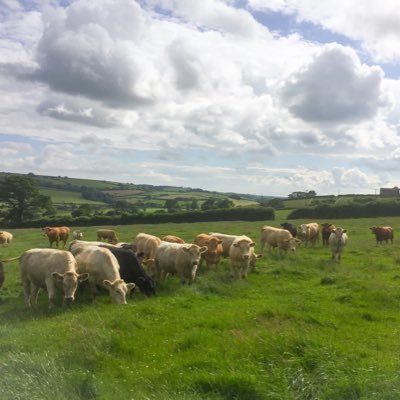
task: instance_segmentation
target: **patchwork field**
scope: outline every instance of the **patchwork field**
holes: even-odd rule
[[[17,261],[5,265],[6,280],[0,291],[0,399],[163,399],[220,400],[305,399],[400,399],[400,253],[400,246],[396,236],[400,226],[400,218],[379,218],[328,221],[348,229],[349,241],[340,264],[331,263],[329,251],[320,244],[315,248],[300,247],[296,253],[283,256],[265,251],[258,265],[258,272],[249,274],[248,281],[234,282],[230,276],[228,261],[224,259],[217,271],[199,270],[193,286],[182,286],[174,276],[158,285],[156,297],[148,298],[137,292],[125,307],[111,304],[109,296],[104,293],[93,305],[86,292],[78,293],[76,303],[69,309],[57,308],[49,312],[45,293],[39,294],[39,307],[29,311],[24,306]],[[213,231],[247,235],[259,242],[260,229],[265,223],[261,221],[121,226],[113,226],[121,241],[130,241],[139,231],[159,235],[172,234],[180,236],[190,243],[198,233]],[[48,246],[39,229],[12,230],[15,239],[9,247],[0,247],[0,259],[17,256],[27,249]],[[373,225],[391,225],[395,231],[395,244],[377,245],[369,229]],[[85,239],[94,240],[96,227],[83,227]],[[267,224],[278,226],[284,220],[278,219]],[[297,224],[309,221],[291,221]]]

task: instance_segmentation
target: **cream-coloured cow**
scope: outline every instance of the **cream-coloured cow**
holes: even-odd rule
[[[137,251],[138,256],[142,256],[143,260],[142,262],[148,274],[152,277],[154,277],[156,273],[155,260],[155,256],[158,246],[163,242],[160,238],[156,236],[143,233],[139,233],[133,240],[133,244],[136,245]]]
[[[249,268],[249,264],[252,251],[252,248],[254,248],[255,244],[252,240],[244,236],[240,237],[239,235],[233,242],[230,247],[229,252],[229,258],[231,270],[233,277],[237,279],[245,279]]]
[[[314,248],[315,244],[319,242],[319,224],[314,222],[311,223],[303,224],[302,224],[298,226],[298,231],[297,238],[304,242],[305,243],[305,247],[309,247],[308,246],[309,243]]]
[[[336,227],[332,232],[329,237],[329,245],[331,252],[332,256],[331,257],[333,261],[340,262],[341,260],[341,253],[343,252],[344,248],[347,244],[348,240],[347,231],[344,229],[340,227]]]
[[[209,234],[218,238],[222,241],[223,252],[222,255],[224,257],[229,257],[229,253],[230,247],[234,240],[235,240],[239,237],[244,237],[251,241],[253,240],[245,235],[232,235],[228,234],[216,233],[211,232]],[[249,264],[251,271],[255,272],[256,270],[257,260],[263,256],[260,254],[256,254],[254,246],[251,250],[251,252]]]
[[[88,279],[88,273],[77,273],[76,260],[70,252],[56,249],[31,249],[22,254],[19,258],[21,278],[24,291],[25,302],[28,307],[36,306],[38,294],[40,289],[46,289],[48,293],[49,303],[49,308],[54,308],[56,293],[56,284],[60,282],[64,295],[64,305],[68,305],[73,302],[78,283]]]
[[[207,249],[207,247],[201,247],[195,244],[183,244],[166,242],[162,242],[158,247],[156,253],[155,258],[156,276],[159,281],[164,280],[167,274],[176,275],[181,279],[182,283],[186,283],[190,284],[194,281],[201,256]]]
[[[261,236],[260,243],[262,252],[264,249],[265,245],[267,245],[270,251],[274,248],[278,248],[280,253],[290,251],[296,251],[297,245],[301,242],[297,238],[293,238],[292,234],[288,230],[274,227],[270,226],[264,226],[261,230]]]
[[[3,244],[3,246],[7,246],[11,243],[13,239],[13,235],[9,232],[5,231],[0,231],[0,244]]]
[[[92,296],[95,297],[97,293],[97,285],[101,286],[107,289],[113,301],[118,304],[127,304],[126,298],[126,294],[135,287],[135,283],[125,283],[120,277],[118,261],[111,251],[104,247],[92,246],[84,246],[75,256],[77,263],[77,269],[79,273],[89,273],[89,280]]]

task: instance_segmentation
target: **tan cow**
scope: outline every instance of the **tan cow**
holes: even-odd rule
[[[206,246],[207,250],[202,253],[199,268],[202,264],[204,260],[208,269],[216,269],[217,266],[222,256],[223,250],[222,244],[222,240],[214,236],[203,233],[196,236],[193,243],[201,247]]]
[[[107,289],[113,301],[118,304],[127,304],[126,295],[128,293],[135,287],[135,283],[125,283],[120,277],[118,261],[111,251],[104,247],[92,246],[82,247],[75,257],[77,262],[77,269],[79,273],[89,273],[89,282],[93,298],[95,298],[97,291],[97,285],[101,286]]]
[[[142,262],[145,267],[148,274],[152,277],[154,277],[156,273],[155,260],[155,256],[158,246],[162,243],[161,239],[156,236],[143,233],[139,233],[133,240],[133,244],[136,245],[138,255],[143,255],[143,260]]]
[[[107,240],[110,243],[117,243],[118,241],[117,235],[116,234],[114,230],[108,229],[99,229],[96,231],[97,237],[97,241],[101,241],[103,239]]]
[[[210,232],[209,234],[218,238],[222,241],[223,252],[222,255],[224,257],[229,257],[229,253],[230,247],[234,240],[235,240],[239,237],[244,237],[251,241],[253,240],[244,235],[234,235]],[[256,268],[257,260],[263,256],[261,254],[257,254],[256,255],[255,250],[254,246],[251,250],[251,252],[249,264],[251,271],[255,272]]]
[[[73,231],[72,236],[74,240],[82,240],[83,236],[83,233],[82,232],[78,230],[79,231]]]
[[[378,244],[382,244],[384,240],[387,244],[390,240],[390,242],[393,243],[394,236],[394,232],[392,227],[388,226],[382,227],[375,227],[375,226],[370,228],[371,232],[371,233],[375,235],[377,245]]]
[[[160,240],[173,243],[178,243],[183,244],[186,242],[183,239],[177,236],[171,235],[166,235]]]
[[[337,227],[331,234],[329,238],[329,244],[331,251],[332,256],[331,257],[333,261],[340,262],[341,260],[341,254],[343,251],[348,241],[347,232],[346,230],[340,227]]]
[[[48,237],[49,243],[50,248],[55,241],[56,244],[57,249],[61,240],[63,243],[63,248],[64,248],[68,239],[70,231],[70,228],[64,226],[62,227],[46,227],[42,228],[42,231],[43,235]]]
[[[255,243],[250,239],[246,237],[237,237],[234,241],[230,247],[229,252],[229,256],[231,271],[234,278],[239,279],[241,278],[244,279],[247,277],[247,272],[248,272],[251,253],[251,249],[255,246]]]
[[[0,244],[3,244],[3,246],[7,246],[12,242],[13,236],[10,232],[4,231],[0,231]]]
[[[201,247],[195,244],[183,244],[166,242],[162,242],[158,247],[156,252],[155,259],[156,275],[158,280],[164,280],[167,274],[176,275],[181,279],[182,283],[187,283],[190,285],[194,281],[199,263],[201,258],[201,254],[207,250],[207,247]]]
[[[308,243],[309,245],[310,243],[313,248],[318,241],[319,243],[319,224],[314,222],[311,223],[303,224],[302,224],[298,226],[298,231],[297,238],[298,238],[305,243],[305,247],[308,247]]]
[[[22,254],[20,258],[20,271],[24,292],[25,302],[28,307],[36,306],[37,302],[38,293],[40,289],[46,289],[48,293],[49,303],[49,308],[54,308],[56,293],[56,284],[60,283],[64,293],[64,305],[71,304],[74,300],[74,295],[77,288],[78,282],[88,279],[88,273],[77,274],[76,261],[71,252],[55,249],[31,249]]]
[[[300,241],[292,236],[292,235],[288,230],[274,227],[270,226],[264,226],[261,230],[261,236],[260,243],[262,252],[263,251],[266,243],[270,251],[275,248],[278,248],[280,253],[290,251],[296,251],[297,246]]]

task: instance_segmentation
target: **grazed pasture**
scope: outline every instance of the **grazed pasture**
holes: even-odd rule
[[[329,251],[320,244],[315,248],[300,247],[297,253],[283,257],[265,252],[259,263],[258,272],[250,274],[246,282],[234,282],[230,277],[227,259],[223,261],[218,271],[200,270],[194,285],[184,288],[174,276],[158,286],[158,295],[148,300],[138,292],[124,307],[111,304],[108,294],[102,296],[92,305],[85,293],[77,293],[77,303],[70,309],[47,310],[46,294],[41,292],[38,310],[26,310],[23,301],[17,262],[6,264],[6,281],[0,292],[0,399],[192,399],[288,400],[293,399],[400,399],[400,254],[400,218],[317,221],[334,223],[348,229],[349,243],[343,254],[341,265],[330,262]],[[248,235],[258,243],[260,231],[264,221],[149,225],[143,226],[113,226],[121,240],[129,241],[140,231],[161,236],[172,233],[190,242],[198,233],[212,231]],[[40,229],[13,230],[14,241],[10,247],[0,247],[0,260],[15,256],[32,247],[47,247],[47,240],[41,236]],[[368,228],[374,225],[391,225],[395,231],[394,245],[377,245]],[[83,227],[85,239],[94,240],[97,227]],[[282,219],[265,223],[279,227]]]

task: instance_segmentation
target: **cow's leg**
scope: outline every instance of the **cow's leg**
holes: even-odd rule
[[[27,307],[31,308],[30,298],[30,294],[31,292],[30,281],[24,277],[23,282],[24,300]]]
[[[55,288],[54,284],[53,277],[46,279],[46,286],[48,294],[49,304],[49,309],[50,309],[54,308],[55,304]]]
[[[29,306],[32,307],[32,306],[35,307],[37,306],[38,292],[39,294],[40,287],[39,287],[35,285],[31,282],[31,288],[29,300]]]

